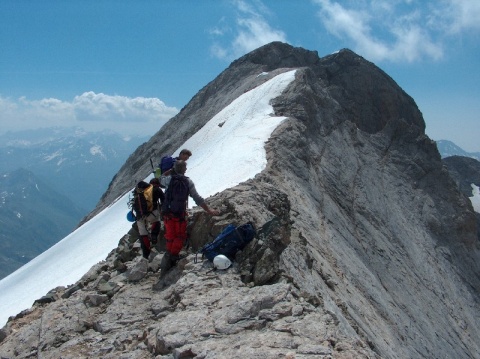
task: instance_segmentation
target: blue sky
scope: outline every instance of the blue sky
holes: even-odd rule
[[[426,133],[434,140],[449,139],[468,151],[480,151],[480,70],[480,0],[343,0],[247,0],[242,1],[220,0],[94,0],[0,0],[0,132],[48,126],[80,126],[88,130],[110,128],[125,133],[153,134],[167,120],[179,111],[200,89],[211,81],[235,59],[266,43],[277,40],[316,51],[323,57],[342,48],[349,48],[384,70],[414,99],[422,112],[427,126]]]

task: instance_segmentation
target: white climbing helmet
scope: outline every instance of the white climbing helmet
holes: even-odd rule
[[[213,260],[213,265],[215,269],[226,269],[230,267],[232,263],[225,255],[220,255],[222,254],[215,256]]]

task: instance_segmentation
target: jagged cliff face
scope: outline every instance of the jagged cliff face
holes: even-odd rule
[[[146,357],[171,354],[175,357],[245,357],[239,350],[246,350],[246,357],[302,357],[471,358],[480,357],[480,267],[480,260],[475,215],[467,198],[461,194],[443,166],[434,143],[425,135],[422,115],[412,99],[385,73],[348,49],[321,59],[315,53],[280,43],[271,43],[239,59],[196,95],[188,105],[159,132],[133,154],[115,177],[97,209],[103,207],[132,187],[133,182],[146,176],[150,170],[149,158],[172,152],[233,99],[279,73],[296,67],[296,80],[272,103],[276,114],[288,117],[275,131],[266,145],[268,167],[253,179],[208,199],[211,205],[222,210],[223,216],[213,219],[196,210],[190,227],[192,248],[196,249],[208,239],[208,233],[218,233],[225,223],[253,221],[259,230],[259,238],[238,256],[236,265],[226,273],[208,274],[208,266],[192,263],[192,257],[186,258],[170,277],[171,285],[159,293],[150,290],[156,276],[154,268],[134,284],[118,279],[123,267],[131,267],[132,258],[119,249],[78,283],[75,290],[58,289],[57,301],[45,307],[38,306],[12,323],[0,348],[8,354],[21,344],[20,336],[11,329],[42,333],[41,318],[53,326],[72,321],[68,305],[78,314],[85,305],[87,314],[72,325],[35,343],[43,348],[45,357],[65,356],[67,352],[93,356],[102,353],[102,343],[113,343],[104,351],[105,357]],[[117,284],[109,290],[101,289],[102,281]],[[22,324],[30,315],[33,325]],[[267,71],[269,76],[256,76]]]
[[[474,214],[468,200],[459,194],[442,165],[436,148],[425,135],[422,117],[414,103],[395,83],[377,68],[349,51],[344,51],[321,60],[318,66],[303,70],[302,79],[277,101],[275,108],[284,115],[292,117],[277,132],[269,147],[272,157],[271,166],[264,176],[274,178],[278,187],[289,193],[294,221],[292,243],[281,255],[282,266],[306,292],[322,294],[325,305],[346,318],[357,332],[365,333],[382,355],[390,357],[477,357],[480,352],[475,338],[479,339],[478,313],[479,274],[478,241]]]

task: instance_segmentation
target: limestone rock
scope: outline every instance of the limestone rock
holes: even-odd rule
[[[471,206],[443,165],[434,142],[426,136],[423,118],[413,99],[379,68],[347,49],[320,59],[317,53],[278,42],[268,44],[236,60],[201,91],[149,141],[138,148],[114,178],[91,217],[131,187],[131,179],[150,174],[150,157],[173,151],[234,99],[278,74],[296,68],[296,78],[279,97],[271,100],[275,114],[287,117],[266,142],[267,167],[253,178],[207,199],[210,206],[220,209],[223,215],[212,218],[196,207],[190,215],[188,256],[171,269],[160,287],[158,272],[140,264],[135,246],[138,236],[134,227],[120,241],[119,246],[102,262],[94,266],[78,283],[78,291],[58,288],[50,294],[54,302],[37,304],[8,322],[1,335],[0,357],[205,358],[437,358],[480,358],[480,260],[478,223]],[[234,265],[226,271],[214,271],[210,262],[195,259],[195,252],[230,223],[241,224],[249,221],[254,223],[259,234],[235,259]],[[129,280],[135,266],[143,267]]]
[[[138,281],[144,278],[147,273],[148,269],[148,260],[142,257],[137,261],[133,263],[126,273],[126,278],[131,281]]]

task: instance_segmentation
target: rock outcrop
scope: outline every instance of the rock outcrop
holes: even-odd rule
[[[451,176],[454,180],[459,189],[465,196],[470,197],[472,196],[472,184],[480,187],[480,162],[477,160],[469,157],[459,156],[451,156],[443,159],[442,162],[446,165],[449,172]]]
[[[446,167],[450,175],[456,184],[461,193],[467,197],[472,197],[473,193],[473,189],[472,185],[480,187],[480,162],[474,158],[462,156],[450,156],[441,160]],[[479,241],[480,239],[480,213],[476,212],[475,214],[477,219],[477,230]]]
[[[296,79],[272,104],[276,114],[287,117],[266,143],[268,166],[253,179],[211,197],[208,203],[222,210],[222,217],[209,217],[195,209],[189,226],[191,254],[229,223],[254,222],[259,236],[237,256],[234,267],[224,272],[212,270],[210,262],[195,262],[193,253],[186,257],[168,274],[165,288],[154,292],[160,254],[147,263],[132,253],[136,231],[126,235],[104,263],[98,264],[77,283],[69,288],[59,288],[11,321],[0,332],[0,357],[208,358],[426,358],[480,358],[480,256],[476,218],[469,200],[460,192],[442,163],[434,142],[425,135],[425,124],[415,103],[384,71],[347,49],[320,59],[317,53],[274,42],[240,58],[199,92],[183,110],[131,156],[109,186],[98,207],[97,212],[131,187],[132,178],[144,178],[150,170],[149,158],[172,152],[233,99],[279,73],[296,68]]]

